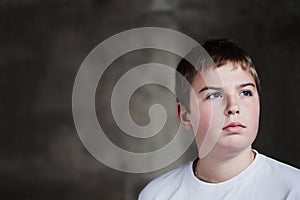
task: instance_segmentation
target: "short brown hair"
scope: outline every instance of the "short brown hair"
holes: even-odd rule
[[[235,63],[242,67],[242,69],[246,71],[251,74],[255,81],[256,86],[259,93],[261,88],[260,81],[258,75],[251,58],[247,53],[232,42],[225,39],[212,39],[207,41],[203,44],[203,48],[200,47],[191,51],[187,56],[180,61],[177,67],[175,90],[177,97],[177,101],[181,103],[189,113],[190,111],[189,104],[190,96],[190,86],[193,82],[194,78],[198,73],[203,71],[211,67],[220,67],[229,63]],[[234,67],[238,67],[235,64]]]

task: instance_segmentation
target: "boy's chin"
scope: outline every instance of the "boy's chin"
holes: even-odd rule
[[[244,136],[242,136],[238,134],[234,134],[224,138],[220,138],[215,147],[222,150],[222,152],[240,152],[250,147],[251,147],[253,140]]]

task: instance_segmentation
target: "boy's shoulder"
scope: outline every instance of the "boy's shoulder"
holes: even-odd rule
[[[300,170],[297,168],[274,159],[266,156],[263,156],[265,160],[266,167],[269,171],[271,173],[277,176],[274,176],[280,179],[288,179],[288,182],[293,182],[294,179],[297,183],[300,183]]]
[[[285,199],[299,199],[300,197],[300,170],[294,167],[266,156],[264,156],[265,160],[265,166],[264,170],[268,172],[268,177],[266,181],[264,180],[260,180],[263,182],[265,181],[265,185],[270,185],[264,187],[268,187],[270,192],[281,194],[285,194]]]
[[[189,163],[184,164],[179,167],[168,172],[156,178],[146,185],[146,186],[141,192],[139,196],[139,199],[156,199],[159,195],[161,200],[163,195],[168,195],[178,189],[184,180],[188,173],[188,172],[192,167],[192,162],[187,162]],[[163,193],[161,192],[164,191]]]

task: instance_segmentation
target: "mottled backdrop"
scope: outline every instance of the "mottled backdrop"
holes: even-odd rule
[[[83,60],[93,48],[108,37],[128,29],[147,26],[155,26],[169,28],[182,32],[202,43],[205,39],[219,37],[228,38],[236,42],[252,56],[262,79],[261,118],[260,132],[254,146],[260,152],[300,168],[300,65],[300,4],[298,0],[275,1],[241,0],[226,1],[220,0],[109,0],[98,1],[94,0],[55,0],[49,1],[27,0],[0,0],[0,114],[0,199],[107,199],[125,200],[136,199],[139,192],[147,182],[162,173],[196,156],[193,145],[179,160],[163,170],[145,174],[130,174],[114,170],[102,164],[90,155],[81,142],[76,132],[72,116],[72,89],[76,74]],[[98,120],[110,133],[109,138],[123,148],[143,152],[156,149],[164,145],[161,141],[169,141],[178,125],[174,108],[174,96],[170,91],[155,85],[148,85],[139,89],[132,99],[130,106],[133,118],[140,126],[148,123],[148,108],[160,97],[169,112],[168,124],[160,134],[160,138],[154,139],[149,143],[124,136],[112,120],[109,101],[113,86],[121,75],[135,65],[151,61],[173,64],[176,58],[168,53],[148,50],[143,52],[138,51],[122,57],[110,67],[99,86],[96,96]]]

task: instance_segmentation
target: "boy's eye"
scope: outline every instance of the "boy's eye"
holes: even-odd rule
[[[246,91],[243,91],[242,90],[241,95],[246,96],[253,96],[252,91],[248,90],[244,90]]]
[[[213,93],[209,95],[208,95],[206,99],[212,99],[221,98],[222,96],[222,94],[218,92],[214,93]]]

